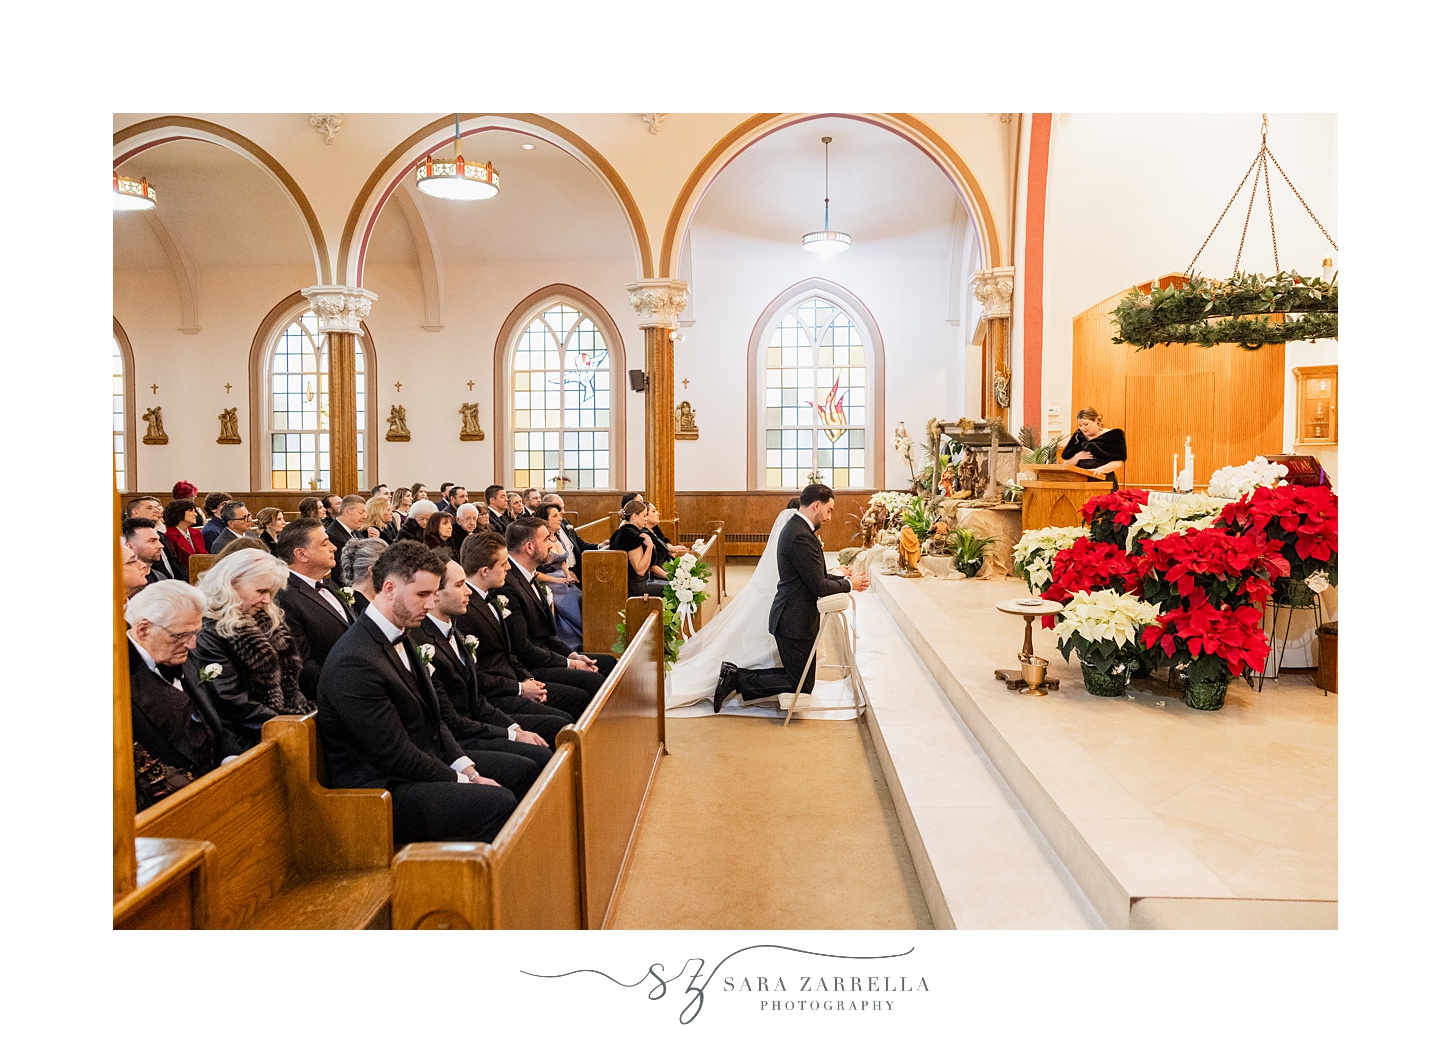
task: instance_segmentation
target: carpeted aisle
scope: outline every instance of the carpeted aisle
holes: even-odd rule
[[[854,722],[796,721],[784,729],[779,718],[729,717],[671,718],[666,725],[669,756],[662,759],[619,901],[615,929],[932,929],[932,924],[876,757],[863,725]]]

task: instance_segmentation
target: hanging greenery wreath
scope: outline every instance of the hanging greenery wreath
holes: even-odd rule
[[[1114,315],[1119,332],[1112,342],[1132,344],[1140,350],[1161,344],[1190,343],[1208,346],[1232,342],[1252,351],[1266,344],[1338,338],[1338,279],[1305,278],[1293,271],[1270,276],[1241,272],[1224,281],[1191,274],[1182,286],[1163,286],[1144,293],[1135,287],[1116,307]]]

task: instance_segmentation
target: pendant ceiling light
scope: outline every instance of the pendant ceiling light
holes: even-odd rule
[[[439,198],[462,200],[480,200],[492,198],[499,193],[499,178],[490,161],[482,165],[468,162],[462,155],[459,116],[455,113],[455,155],[452,161],[435,161],[431,153],[416,167],[416,185],[421,192]]]
[[[144,176],[139,181],[122,175],[113,170],[113,211],[127,211],[150,210],[155,208],[157,199],[155,187],[148,184]]]
[[[829,145],[832,139],[828,136],[821,139],[826,149],[825,180],[826,191],[824,225],[822,230],[808,233],[802,236],[803,249],[820,254],[832,254],[848,250],[851,244],[851,238],[848,234],[831,230],[829,224]]]

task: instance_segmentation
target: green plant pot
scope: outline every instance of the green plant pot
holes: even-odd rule
[[[979,572],[983,563],[983,559],[979,558],[966,563],[955,562],[956,569],[966,578],[974,578]]]
[[[1300,608],[1313,606],[1316,602],[1317,594],[1307,586],[1304,580],[1289,578],[1276,579],[1274,590],[1274,601],[1281,606]]]
[[[1133,670],[1133,663],[1123,661],[1100,664],[1080,660],[1085,687],[1091,695],[1102,697],[1119,697],[1125,695]]]
[[[1230,679],[1226,678],[1195,682],[1185,679],[1183,690],[1183,702],[1189,708],[1206,711],[1216,711],[1222,709]]]

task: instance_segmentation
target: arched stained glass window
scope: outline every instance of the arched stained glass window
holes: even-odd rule
[[[291,322],[275,340],[266,365],[266,410],[270,451],[270,488],[290,490],[329,490],[333,483],[328,433],[332,420],[328,395],[328,354],[326,337],[318,332],[316,316],[308,309]],[[347,419],[357,426],[357,453],[358,487],[366,487],[365,469],[365,355],[360,345],[355,346],[356,396],[353,415]]]
[[[764,393],[764,488],[801,489],[815,478],[834,488],[865,488],[868,483],[868,434],[869,430],[866,347],[855,322],[840,305],[814,294],[791,306],[775,325],[761,354],[763,362],[762,385]]]
[[[129,491],[127,487],[126,454],[126,412],[128,404],[125,398],[126,377],[125,370],[125,361],[119,339],[113,335],[113,447],[115,482],[116,488],[123,492]]]
[[[612,410],[610,348],[594,320],[567,302],[554,301],[535,314],[514,341],[508,370],[510,471],[514,488],[551,487],[557,476],[568,478],[570,490],[611,488]]]

